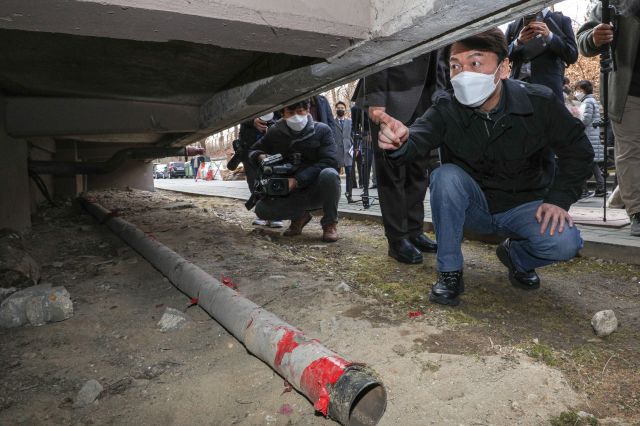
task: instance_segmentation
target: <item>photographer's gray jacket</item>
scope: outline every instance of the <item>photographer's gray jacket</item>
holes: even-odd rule
[[[302,163],[294,175],[298,183],[298,187],[302,189],[311,185],[316,181],[322,169],[338,167],[336,157],[336,148],[332,131],[329,126],[323,123],[314,122],[309,114],[307,126],[301,132],[293,132],[287,125],[284,119],[279,120],[275,125],[269,128],[264,137],[257,142],[251,147],[250,158],[259,167],[258,156],[262,154],[272,155],[281,153],[288,163],[293,153],[300,153],[302,157]]]
[[[608,87],[609,91],[608,114],[613,121],[621,122],[633,74],[640,38],[640,18],[633,16],[629,17],[621,16],[617,20],[617,32],[616,47],[614,53],[617,69],[610,74]],[[601,5],[597,5],[592,12],[588,21],[579,30],[577,34],[578,46],[581,54],[588,57],[596,56],[604,50],[604,46],[599,48],[595,46],[592,36],[594,28],[600,23],[602,10]]]

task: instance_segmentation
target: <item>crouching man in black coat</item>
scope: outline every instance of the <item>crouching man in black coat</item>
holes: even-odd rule
[[[339,175],[337,171],[336,150],[332,131],[326,124],[314,122],[309,112],[310,101],[306,100],[286,107],[282,111],[282,119],[269,129],[263,138],[253,145],[249,157],[258,167],[266,157],[280,153],[288,162],[297,157],[299,162],[292,176],[288,177],[289,191],[288,196],[266,197],[257,202],[255,211],[259,218],[267,220],[291,219],[291,224],[288,230],[284,232],[285,237],[300,235],[304,226],[312,219],[309,210],[324,209],[321,221],[323,232],[322,240],[326,242],[337,242],[338,204],[341,192]]]
[[[431,290],[430,301],[456,306],[464,289],[462,245],[463,229],[482,234],[496,234],[507,238],[497,247],[496,256],[508,269],[510,283],[517,288],[531,290],[539,287],[540,281],[535,269],[555,262],[569,260],[578,253],[583,241],[568,212],[570,206],[579,198],[583,182],[590,174],[594,154],[581,122],[573,117],[549,88],[508,79],[509,69],[506,38],[498,28],[453,43],[448,56],[453,89],[436,99],[433,106],[409,128],[386,113],[379,113],[376,119],[383,123],[379,135],[379,145],[393,161],[401,163],[426,156],[433,148],[441,148],[444,165],[434,171],[430,184],[430,198],[433,221],[438,243],[437,261],[438,278]]]

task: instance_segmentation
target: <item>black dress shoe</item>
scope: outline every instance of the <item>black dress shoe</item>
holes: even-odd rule
[[[352,195],[349,193],[345,193],[346,198],[348,203],[353,203]]]
[[[507,239],[500,244],[499,244],[496,250],[496,254],[498,258],[509,270],[509,280],[514,287],[527,290],[534,290],[540,288],[540,279],[535,270],[525,272],[521,272],[516,269],[510,257],[510,239]]]
[[[389,246],[388,255],[400,262],[408,264],[415,264],[422,263],[423,259],[421,252],[414,246],[410,243],[408,239],[401,239],[394,241],[389,241]]]
[[[411,236],[409,239],[412,244],[421,251],[424,252],[434,253],[437,252],[437,243],[428,237],[422,233],[415,236]]]
[[[439,272],[437,281],[433,285],[429,296],[429,300],[436,303],[453,306],[457,306],[460,302],[459,295],[464,292],[463,270],[459,271],[447,272]]]

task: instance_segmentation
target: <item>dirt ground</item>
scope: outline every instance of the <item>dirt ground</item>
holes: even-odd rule
[[[381,425],[519,425],[640,424],[640,277],[640,267],[582,258],[539,271],[544,284],[537,292],[523,292],[509,286],[504,268],[495,257],[495,246],[477,242],[464,242],[466,291],[458,308],[441,307],[428,303],[428,289],[435,276],[435,258],[426,254],[424,265],[404,266],[388,258],[381,225],[345,220],[339,224],[340,242],[323,245],[317,216],[298,238],[281,237],[282,230],[252,228],[252,216],[238,200],[184,196],[169,192],[105,191],[92,194],[100,202],[216,277],[231,276],[241,293],[351,360],[365,362],[379,372],[389,394],[388,407]],[[42,281],[65,286],[73,297],[75,313],[71,320],[43,326],[0,330],[0,424],[275,425],[328,425],[334,422],[315,414],[310,403],[299,393],[286,391],[284,380],[251,354],[199,307],[188,307],[190,299],[109,231],[69,201],[59,208],[43,208],[25,239],[32,255],[42,265]],[[609,338],[596,338],[589,324],[593,313],[603,309],[614,309],[621,325]],[[157,324],[166,306],[184,310],[194,321],[185,329],[163,334]],[[80,387],[89,379],[96,379],[106,388],[98,400],[87,408],[73,409],[73,402]],[[577,411],[592,413],[599,421],[577,418]],[[176,202],[193,204],[191,208],[170,209]]]

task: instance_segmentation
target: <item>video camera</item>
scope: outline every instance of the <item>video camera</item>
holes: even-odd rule
[[[286,162],[282,154],[277,154],[268,156],[262,160],[258,172],[254,190],[252,195],[245,205],[248,210],[252,209],[258,201],[267,197],[284,197],[289,195],[289,179],[299,167],[302,161],[302,157],[300,153],[293,153],[291,156],[291,162]]]

